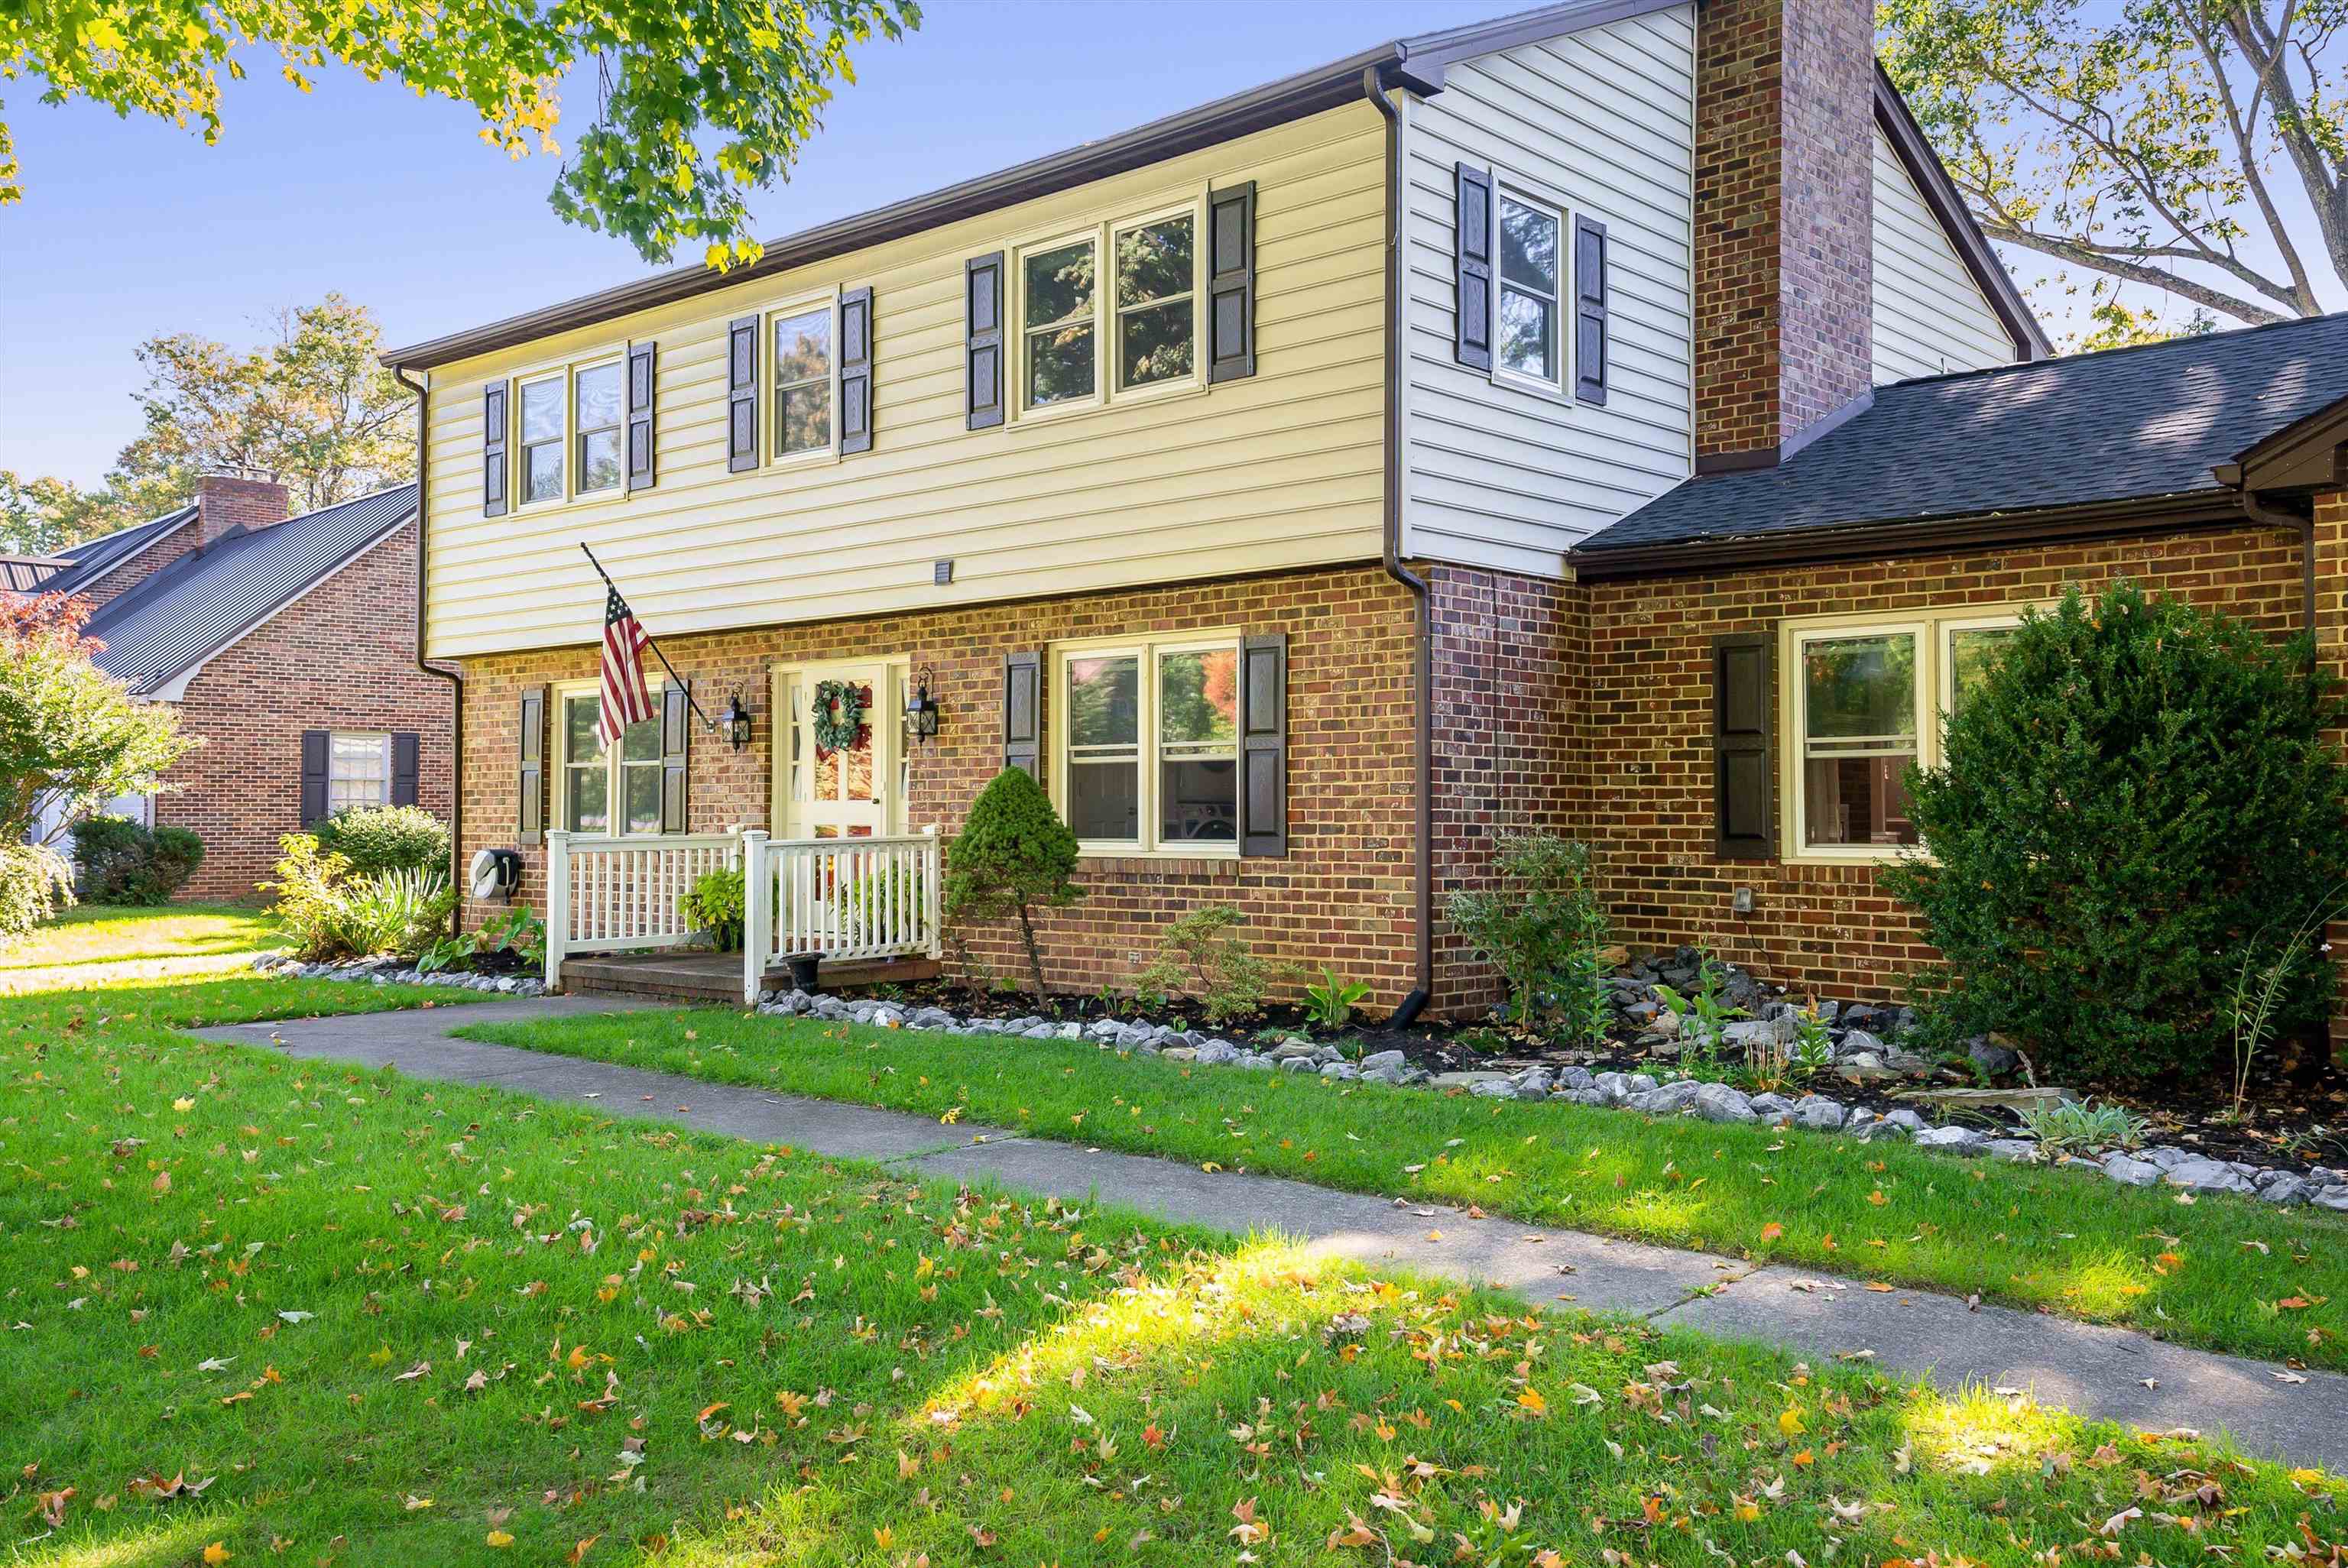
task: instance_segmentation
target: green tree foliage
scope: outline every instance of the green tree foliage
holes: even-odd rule
[[[1576,1022],[1591,1018],[1601,971],[1597,954],[1607,938],[1606,918],[1590,880],[1590,856],[1585,845],[1550,834],[1536,833],[1503,837],[1496,846],[1488,885],[1453,892],[1447,905],[1447,917],[1475,955],[1496,966],[1509,987],[1513,1019],[1526,1026],[1551,1009]]]
[[[541,6],[499,0],[388,0],[363,6],[327,0],[65,0],[57,4],[0,6],[0,78],[38,78],[45,102],[85,98],[124,114],[151,115],[217,139],[221,130],[220,78],[244,75],[232,48],[253,42],[275,48],[286,80],[304,92],[328,65],[345,65],[371,81],[393,77],[418,94],[465,102],[479,112],[482,142],[514,159],[536,149],[563,159],[550,201],[563,219],[625,239],[651,261],[702,248],[712,266],[757,258],[745,198],[785,175],[839,80],[854,80],[850,50],[878,34],[894,39],[920,22],[913,0],[554,0]],[[4,120],[0,122],[0,205],[21,198],[20,176]],[[589,105],[567,147],[560,136],[568,96]]]
[[[2195,313],[2183,330],[2207,330],[2209,312],[2253,324],[2321,314],[2348,289],[2348,110],[2341,0],[2134,0],[2125,6],[2090,5],[2084,0],[1881,0],[1882,57],[1989,238],[2088,272],[2086,346],[2116,346],[2177,329],[2147,323],[2147,308],[2104,312],[2127,284],[2187,302]]]
[[[1072,881],[1077,860],[1077,839],[1057,815],[1041,785],[1023,769],[1004,768],[978,796],[963,830],[948,848],[942,916],[949,924],[1016,917],[1038,1001],[1045,996],[1045,976],[1033,919],[1036,911],[1076,903],[1082,892]]]
[[[330,506],[409,478],[415,468],[415,401],[381,362],[382,331],[370,311],[332,292],[316,303],[281,309],[262,323],[263,342],[243,349],[186,333],[150,337],[136,350],[149,380],[137,395],[144,430],[121,450],[103,486],[87,492],[64,480],[0,474],[0,548],[40,553],[150,519],[191,499],[199,474],[211,469],[235,469],[286,484],[296,513]]]
[[[1941,766],[1910,774],[1910,810],[1931,855],[1914,854],[1883,874],[1886,886],[1921,911],[1927,937],[1945,955],[1952,987],[1941,1002],[1959,1027],[1998,1029],[2026,1042],[2042,1068],[2130,1078],[2204,1069],[2228,1044],[2224,1000],[2246,951],[2276,944],[2348,874],[2348,784],[2325,731],[2348,719],[2332,680],[2307,668],[2305,643],[2278,647],[2240,622],[2120,583],[2093,601],[2075,588],[2052,613],[2029,615],[1946,724]],[[2313,1027],[2324,1018],[2333,983],[2328,959],[2312,949],[2300,955],[2277,1009],[2282,1028]]]
[[[344,856],[352,876],[365,876],[402,869],[447,875],[450,867],[451,843],[448,827],[427,811],[411,805],[348,809],[333,815],[314,830],[321,849]]]

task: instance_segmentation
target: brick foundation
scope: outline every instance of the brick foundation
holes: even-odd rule
[[[413,523],[322,582],[257,630],[214,658],[191,680],[179,707],[183,732],[204,741],[166,775],[171,789],[156,797],[156,823],[191,828],[206,842],[205,860],[180,897],[192,899],[251,899],[279,857],[279,835],[301,830],[302,733],[306,728],[419,733],[419,804],[447,821],[450,812],[453,701],[449,682],[419,672],[413,662],[417,532]]]
[[[1415,985],[1416,928],[1412,874],[1412,663],[1416,609],[1411,597],[1374,566],[1296,573],[1129,592],[660,640],[669,658],[712,709],[738,689],[758,714],[751,744],[741,752],[696,733],[689,762],[689,827],[696,833],[770,825],[770,670],[778,665],[902,656],[933,670],[942,723],[933,743],[910,747],[906,825],[955,833],[978,791],[1001,770],[1003,658],[1068,639],[1212,629],[1289,636],[1289,855],[1276,858],[1093,858],[1080,866],[1085,900],[1043,922],[1046,977],[1056,990],[1126,986],[1171,917],[1209,902],[1238,904],[1259,951],[1315,972],[1323,963],[1373,986],[1378,1006],[1392,1006]],[[466,849],[516,845],[518,723],[524,689],[596,674],[597,650],[584,647],[467,661],[463,826]],[[967,933],[972,974],[1022,977],[1025,962],[1008,927]],[[543,851],[525,847],[524,900],[542,908]],[[1045,745],[1056,715],[1046,693]],[[502,907],[470,907],[474,923]]]

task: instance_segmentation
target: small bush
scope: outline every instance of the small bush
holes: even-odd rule
[[[1588,1031],[1601,1016],[1602,967],[1599,956],[1609,936],[1605,916],[1590,881],[1590,856],[1586,846],[1548,833],[1503,837],[1495,848],[1491,886],[1453,893],[1446,915],[1476,955],[1498,968],[1509,989],[1513,1019],[1529,1027],[1546,1011],[1555,1010],[1578,1031]]]
[[[1286,967],[1261,958],[1237,931],[1244,917],[1234,905],[1212,905],[1195,909],[1175,920],[1164,932],[1159,956],[1134,977],[1138,994],[1194,997],[1211,1023],[1222,1024],[1260,1012],[1271,988],[1287,972]]]
[[[746,884],[744,873],[739,868],[718,868],[702,874],[678,900],[678,911],[696,931],[709,931],[717,948],[723,952],[740,948],[746,916]]]
[[[1006,768],[989,784],[974,803],[963,832],[949,847],[943,904],[949,924],[1016,917],[1038,1002],[1045,997],[1043,966],[1033,923],[1035,912],[1076,902],[1082,893],[1072,880],[1077,859],[1076,838],[1056,814],[1042,786],[1022,769]]]
[[[342,856],[348,864],[350,876],[362,877],[398,870],[447,873],[449,865],[450,839],[448,828],[427,811],[413,805],[346,809],[319,824],[314,832],[323,850]]]
[[[74,827],[74,857],[78,870],[83,901],[105,906],[152,906],[166,902],[186,885],[203,858],[205,849],[200,837],[191,830],[171,825],[150,829],[127,817],[99,815],[84,819]]]
[[[1882,874],[1885,886],[1917,907],[1952,980],[1940,1004],[1960,1034],[1996,1029],[2024,1042],[2042,1070],[2126,1079],[2205,1070],[2229,1047],[2228,998],[2249,954],[2261,969],[2303,913],[2322,905],[2348,872],[2348,784],[2326,733],[2344,720],[2333,680],[2308,668],[2305,642],[2277,646],[2243,623],[2118,584],[2093,601],[2075,588],[2053,612],[2028,616],[1945,727],[1941,766],[1910,774],[1910,810],[1931,855],[1913,854]],[[2333,979],[2319,944],[2302,944],[2277,990],[2272,1020],[2281,1030],[2313,1030],[2325,1019]]]
[[[0,842],[0,949],[25,938],[62,907],[74,903],[71,871],[63,856],[45,845]]]
[[[314,962],[386,955],[413,958],[431,947],[441,935],[458,902],[457,891],[441,873],[404,869],[353,877],[348,862],[338,854],[322,849],[314,835],[284,835],[275,881],[261,885],[278,896],[273,913],[301,958]]]

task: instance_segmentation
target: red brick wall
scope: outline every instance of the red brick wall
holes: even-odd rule
[[[197,500],[202,541],[209,545],[240,526],[249,531],[284,522],[289,516],[290,494],[283,485],[270,481],[220,475],[203,475],[198,479]]]
[[[201,541],[201,528],[192,518],[98,579],[80,592],[97,607],[142,582],[157,571],[191,553]]]
[[[678,638],[661,644],[712,712],[738,688],[757,712],[753,744],[740,753],[701,733],[691,749],[689,820],[695,833],[769,824],[770,669],[802,662],[905,656],[933,668],[942,722],[935,742],[911,747],[907,824],[956,832],[973,798],[1001,768],[1003,657],[1013,651],[1046,651],[1053,641],[1120,634],[1229,628],[1248,635],[1284,630],[1289,638],[1290,854],[1282,859],[1087,859],[1080,868],[1086,898],[1044,923],[1047,978],[1055,989],[1081,991],[1126,984],[1170,918],[1209,902],[1239,904],[1260,951],[1301,966],[1328,965],[1375,986],[1378,1004],[1390,1006],[1415,985],[1416,936],[1411,855],[1413,600],[1373,566],[1101,595]],[[463,822],[466,848],[515,845],[518,723],[521,692],[544,683],[594,676],[596,650],[583,647],[467,661]],[[1016,977],[1025,971],[1008,928],[972,933],[971,958],[988,972]],[[542,851],[527,848],[524,899],[542,908]],[[499,907],[469,910],[476,922]]]
[[[1868,390],[1871,374],[1872,8],[1861,0],[1707,0],[1699,30],[1696,87],[1695,268],[1697,451],[1702,456],[1766,451]]]
[[[304,729],[415,732],[420,735],[419,804],[445,820],[450,815],[453,702],[449,682],[419,672],[413,664],[417,535],[412,524],[351,563],[205,666],[191,681],[179,707],[183,730],[205,742],[166,775],[173,790],[157,796],[156,822],[191,828],[206,842],[205,861],[181,897],[212,899],[250,898],[275,863],[280,835],[300,831],[301,742]]]
[[[2279,635],[2299,629],[2302,609],[2300,539],[2291,531],[2227,528],[2130,539],[1590,584],[1590,688],[1573,745],[1587,768],[1592,809],[1583,827],[1599,858],[1606,895],[1626,941],[1657,948],[1694,940],[1776,980],[1811,984],[1838,998],[1893,996],[1902,977],[1933,959],[1910,913],[1880,892],[1869,866],[1719,860],[1715,858],[1710,642],[1719,633],[1774,631],[1787,617],[2045,600],[2075,581],[2091,591],[2118,577],[2244,618]],[[2348,507],[2336,499],[2325,512],[2335,538],[2348,539]],[[1755,913],[1732,914],[1729,897],[1738,886],[1754,889]],[[2334,579],[2329,627],[2336,648],[2340,579]],[[1779,821],[1786,807],[1786,781],[1777,779]]]

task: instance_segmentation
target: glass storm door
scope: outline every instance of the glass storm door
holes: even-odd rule
[[[777,712],[788,715],[788,743],[778,751],[781,834],[790,838],[868,837],[901,831],[902,819],[900,761],[901,725],[901,702],[892,668],[881,662],[819,666],[777,674]],[[829,698],[832,726],[845,723],[845,712],[835,699],[841,692],[853,694],[859,710],[854,742],[847,743],[835,729],[826,745],[814,710],[819,698]]]

